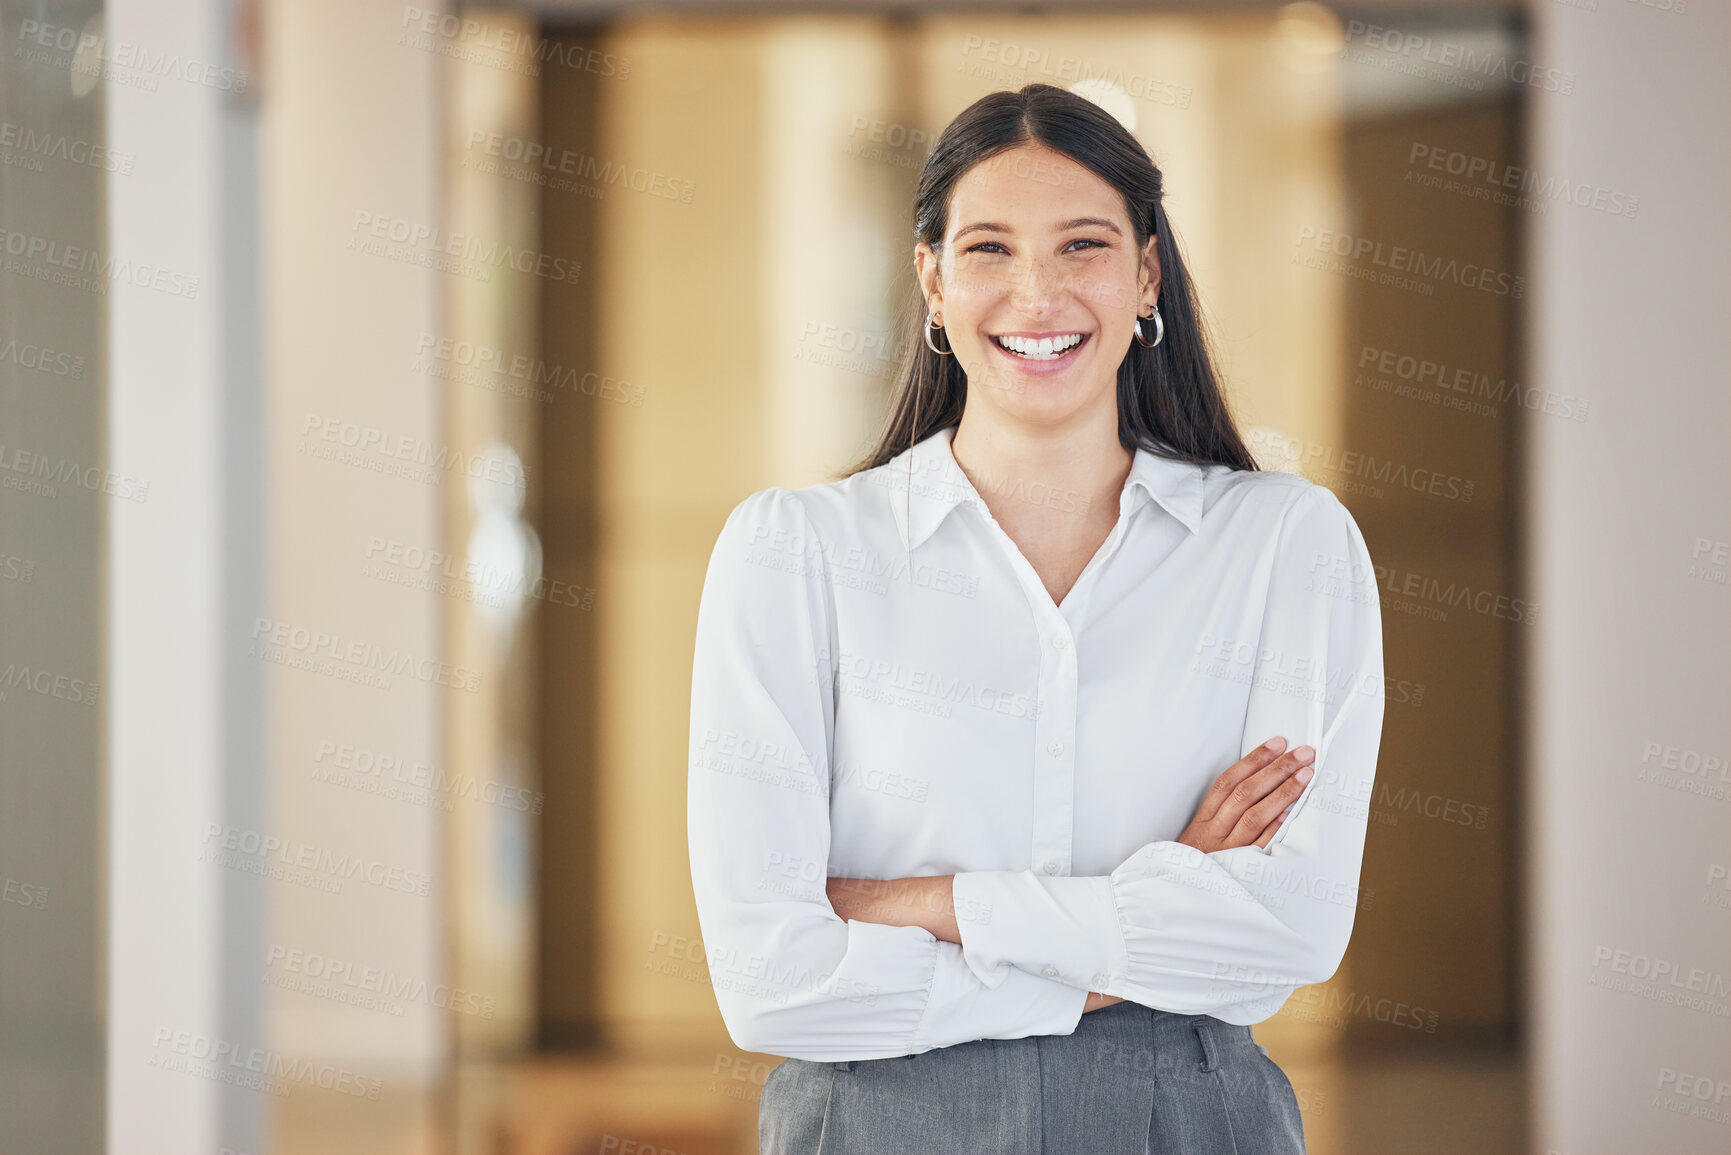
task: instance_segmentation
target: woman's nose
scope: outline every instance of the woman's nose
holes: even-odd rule
[[[1012,290],[1013,302],[1020,306],[1036,306],[1048,304],[1063,292],[1065,286],[1061,273],[1043,260],[1028,255],[1015,268]]]

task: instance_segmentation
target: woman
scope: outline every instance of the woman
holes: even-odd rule
[[[714,548],[700,604],[694,657],[688,821],[693,885],[715,994],[731,1037],[742,1049],[785,1056],[763,1088],[759,1133],[764,1152],[1302,1153],[1302,1126],[1292,1086],[1250,1032],[1295,989],[1333,974],[1349,939],[1383,709],[1379,607],[1368,553],[1355,522],[1329,491],[1290,474],[1258,471],[1224,407],[1152,161],[1117,120],[1075,94],[1037,83],[976,101],[939,138],[917,189],[915,265],[927,318],[882,442],[862,465],[834,483],[755,492],[733,508]]]

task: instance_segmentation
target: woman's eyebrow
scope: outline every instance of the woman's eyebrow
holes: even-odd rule
[[[1109,219],[1096,217],[1080,217],[1058,224],[1056,231],[1065,231],[1085,227],[1098,227],[1110,230],[1121,237],[1123,235],[1121,229]],[[957,231],[954,239],[959,240],[970,232],[983,231],[1006,233],[1013,232],[1011,226],[998,222],[987,221],[970,223]]]

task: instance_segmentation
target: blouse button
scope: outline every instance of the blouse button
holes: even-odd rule
[[[1064,747],[1061,742],[1052,742],[1048,747],[1049,753],[1054,757],[1059,756],[1063,753]]]
[[[1055,635],[1052,639],[1052,643],[1055,648],[1061,650],[1066,649],[1069,643],[1067,636],[1061,635]]]
[[[1043,867],[1044,871],[1048,874],[1056,874],[1059,869],[1059,863],[1055,861],[1047,861]]]
[[[1058,977],[1059,971],[1055,966],[1048,965],[1043,968],[1042,972],[1046,977],[1053,978]]]

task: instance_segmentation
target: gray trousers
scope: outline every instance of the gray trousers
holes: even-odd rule
[[[837,1062],[785,1059],[770,1072],[760,1097],[760,1155],[1271,1155],[1303,1155],[1305,1148],[1298,1102],[1290,1082],[1246,1026],[1235,1026],[1206,1015],[1180,1015],[1126,1001],[1083,1015],[1073,1035],[973,1041],[905,1057]]]

